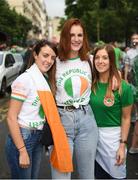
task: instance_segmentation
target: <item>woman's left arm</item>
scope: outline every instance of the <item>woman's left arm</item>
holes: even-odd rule
[[[121,138],[119,148],[117,152],[116,159],[116,165],[118,165],[118,166],[124,163],[126,157],[124,156],[126,156],[125,153],[125,149],[128,136],[130,126],[130,122],[131,116],[132,105],[128,105],[130,106],[124,107],[122,109],[122,116],[121,131]]]

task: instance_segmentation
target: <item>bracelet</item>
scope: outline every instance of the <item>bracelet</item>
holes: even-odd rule
[[[120,143],[128,144],[127,143],[127,141],[120,139]]]
[[[25,145],[19,148],[17,149],[19,150],[25,147]]]

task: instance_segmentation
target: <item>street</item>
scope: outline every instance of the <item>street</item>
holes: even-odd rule
[[[0,155],[0,179],[8,179],[10,178],[10,174],[9,169],[7,164],[6,159],[4,152],[5,151],[4,148],[5,140],[8,133],[8,130],[6,124],[6,116],[8,109],[9,97],[8,93],[5,98],[0,97]],[[132,155],[128,154],[127,165],[127,178],[130,179],[138,179],[138,154],[134,155]],[[45,155],[44,153],[43,155],[42,163],[41,165],[39,179],[49,179],[51,178],[50,173],[50,168],[49,164],[48,159]],[[128,147],[130,146],[130,142],[132,137],[133,128],[133,124],[132,123],[130,132],[129,134]],[[72,178],[75,179],[77,178],[76,172],[72,174]]]

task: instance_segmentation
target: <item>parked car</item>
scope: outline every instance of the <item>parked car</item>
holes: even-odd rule
[[[21,54],[19,53],[15,53],[13,54],[18,67],[18,74],[20,75],[22,72],[23,62],[23,58]]]
[[[15,59],[14,55],[10,52],[6,51],[0,51],[0,93],[1,95],[5,95],[5,94],[7,87],[9,87],[19,74],[19,66]]]

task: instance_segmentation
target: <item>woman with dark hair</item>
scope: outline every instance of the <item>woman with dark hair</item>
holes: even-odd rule
[[[6,146],[6,151],[8,163],[11,171],[11,177],[14,179],[37,179],[39,173],[41,158],[43,147],[40,141],[42,134],[43,125],[46,118],[51,128],[52,134],[58,131],[59,129],[60,133],[58,132],[59,141],[54,142],[56,146],[53,152],[54,162],[51,160],[52,164],[56,167],[55,163],[59,165],[61,154],[66,156],[66,151],[69,156],[70,148],[66,148],[63,153],[60,154],[60,157],[58,155],[58,163],[57,163],[55,155],[55,151],[60,148],[60,152],[62,149],[61,145],[61,141],[65,142],[64,145],[67,147],[64,134],[64,128],[62,131],[62,126],[60,126],[60,119],[56,110],[56,105],[45,76],[49,73],[49,79],[51,79],[51,69],[56,59],[57,53],[57,49],[55,45],[51,43],[46,40],[41,40],[35,45],[32,51],[32,58],[30,58],[28,69],[15,80],[12,85],[12,91],[10,104],[8,114],[7,121],[10,133],[7,139]],[[62,158],[62,167],[64,168],[65,164]],[[57,142],[60,142],[60,146],[57,147]],[[50,122],[54,120],[54,122]],[[53,123],[53,127],[51,124]]]
[[[73,18],[66,21],[61,32],[60,40],[59,45],[59,56],[56,61],[55,76],[56,79],[55,96],[56,101],[61,120],[67,135],[70,146],[71,151],[75,156],[76,163],[79,176],[80,179],[94,179],[94,165],[98,134],[96,122],[93,113],[89,104],[91,89],[92,78],[91,71],[88,61],[89,57],[89,47],[86,32],[84,27],[81,21],[77,18]],[[62,173],[58,171],[52,167],[52,178],[63,179],[67,179],[71,178],[71,173]]]
[[[109,179],[120,178],[118,179],[126,178],[126,147],[130,124],[130,118],[133,101],[133,95],[132,91],[131,86],[121,79],[121,78],[116,67],[115,60],[115,54],[112,45],[106,45],[99,47],[95,50],[93,60],[93,76],[92,91],[90,100],[90,104],[94,113],[95,117],[98,127],[98,133],[99,133],[97,149],[96,158],[96,166],[95,170],[97,179]],[[114,91],[113,92],[111,85],[113,76],[118,80],[119,89]]]

